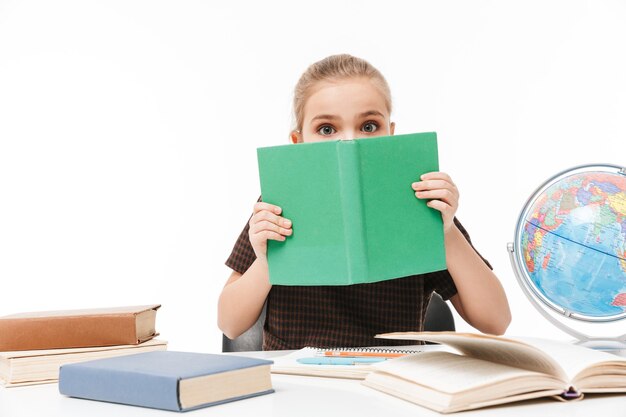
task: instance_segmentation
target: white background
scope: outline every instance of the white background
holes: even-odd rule
[[[325,1],[293,2],[249,1],[0,1],[0,294],[0,315],[27,311],[162,303],[156,326],[174,350],[220,351],[221,335],[216,324],[216,300],[230,271],[224,263],[259,194],[255,147],[286,143],[292,122],[290,106],[294,84],[308,65],[330,54],[346,52],[370,60],[387,78],[392,90],[396,133],[438,131],[441,169],[451,174],[461,190],[459,216],[480,252],[492,263],[507,292],[514,316],[508,335],[565,336],[540,317],[519,290],[509,263],[505,244],[512,240],[517,214],[534,189],[552,175],[571,166],[596,162],[626,164],[626,3],[619,1]],[[459,330],[470,329],[457,315]]]

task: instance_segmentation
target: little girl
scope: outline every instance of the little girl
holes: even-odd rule
[[[253,214],[240,235],[226,264],[233,270],[219,298],[218,325],[225,335],[232,339],[243,333],[256,322],[267,300],[267,308],[263,341],[263,350],[299,349],[305,346],[368,346],[395,343],[373,338],[378,333],[422,330],[426,309],[433,291],[450,300],[460,316],[475,328],[485,333],[502,334],[508,326],[511,316],[506,296],[489,263],[481,257],[473,247],[468,234],[455,217],[458,206],[459,193],[452,179],[444,172],[430,172],[411,185],[417,198],[428,200],[427,206],[442,213],[447,270],[373,283],[348,286],[274,286],[270,284],[266,254],[268,239],[283,241],[292,233],[292,221],[281,216],[281,208],[260,200],[253,206]],[[391,101],[388,84],[380,72],[364,60],[346,54],[330,56],[311,65],[301,77],[295,88],[294,107],[296,127],[289,136],[292,144],[330,140],[364,138],[393,135],[396,124],[390,121]]]

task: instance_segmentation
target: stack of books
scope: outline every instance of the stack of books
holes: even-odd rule
[[[154,339],[158,334],[155,329],[156,314],[160,304],[151,305],[94,309],[24,313],[0,317],[0,384],[7,387],[56,382],[59,377],[59,369],[62,365],[99,359],[167,349],[167,341]]]

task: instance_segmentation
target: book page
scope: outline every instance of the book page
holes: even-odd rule
[[[524,378],[533,378],[532,390],[545,389],[564,389],[564,383],[555,378],[539,373],[479,359],[448,352],[425,352],[403,357],[372,365],[378,371],[382,371],[444,393],[455,394],[484,387],[488,387],[491,396],[498,391],[507,391],[503,388],[497,388],[496,385],[509,381],[517,381],[515,386],[523,391],[529,387],[523,387],[519,379]],[[542,385],[536,385],[538,381],[542,381]]]
[[[378,335],[384,338],[407,340],[427,340],[445,344],[453,347],[468,356],[552,375],[573,385],[576,378],[583,370],[605,363],[611,363],[622,362],[626,365],[626,359],[604,352],[597,351],[569,343],[529,337],[514,337],[508,338],[497,336],[478,334],[447,332],[406,332]]]
[[[147,342],[136,345],[123,345],[107,347],[58,349],[35,351],[0,352],[0,384],[6,387],[44,383],[57,382],[59,375],[59,368],[63,365],[67,364],[99,359],[167,349],[167,341],[153,339]]]
[[[450,332],[399,332],[380,335],[376,336],[388,339],[411,340],[426,340],[445,344],[453,347],[468,356],[479,359],[537,372],[545,373],[556,377],[564,381],[571,381],[567,374],[555,359],[543,352],[538,348],[517,340],[487,335]]]
[[[536,382],[542,383],[542,380],[534,381],[530,378],[511,380],[504,384],[487,386],[457,394],[444,393],[421,385],[385,372],[372,372],[361,384],[442,413],[450,413],[529,399],[558,395],[562,392],[562,388],[535,390]],[[534,374],[540,376],[547,377],[541,374]]]
[[[0,352],[0,358],[4,358],[8,359],[28,357],[49,357],[55,355],[64,355],[69,354],[90,352],[103,351],[123,350],[158,345],[167,345],[167,341],[156,339],[152,339],[142,343],[134,345],[123,345],[101,346],[77,348],[66,348],[33,350],[13,351]]]
[[[579,375],[593,367],[601,368],[602,364],[610,364],[619,368],[622,373],[626,372],[626,358],[609,353],[595,350],[568,343],[536,338],[526,337],[514,337],[513,339],[532,345],[540,349],[545,353],[558,361],[564,371],[568,376],[569,380],[575,383]],[[602,369],[602,373],[609,373],[609,369]]]

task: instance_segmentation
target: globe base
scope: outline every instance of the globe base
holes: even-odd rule
[[[605,339],[600,338],[596,339],[579,340],[574,342],[574,344],[595,350],[603,351],[620,355],[621,356],[626,356],[626,340]]]

